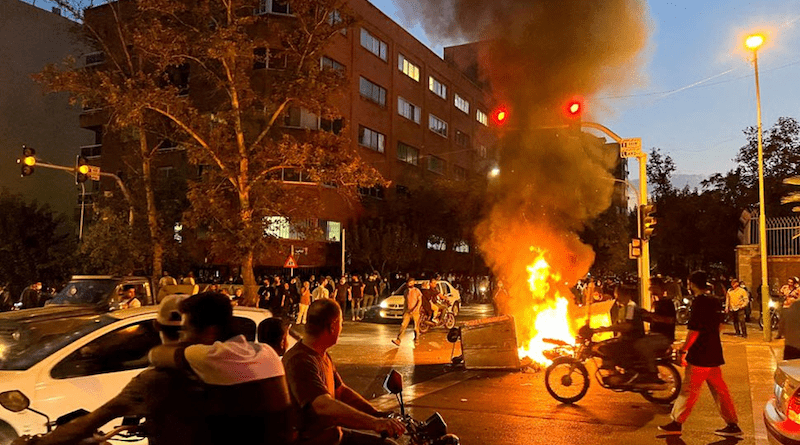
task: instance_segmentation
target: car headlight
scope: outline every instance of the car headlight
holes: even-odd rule
[[[383,300],[379,305],[380,308],[387,309],[389,308],[389,304],[387,300]]]
[[[689,304],[689,299],[687,298],[683,298],[683,303],[685,304]]]
[[[776,308],[777,306],[777,302],[774,300],[770,300],[768,304],[768,307],[771,308]]]

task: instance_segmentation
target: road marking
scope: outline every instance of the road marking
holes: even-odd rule
[[[404,388],[403,393],[403,400],[406,405],[414,401],[414,400],[482,375],[482,372],[472,371],[453,371],[423,382]],[[376,407],[376,409],[384,411],[395,410],[399,408],[395,395],[391,394],[386,394],[370,400],[371,404]]]

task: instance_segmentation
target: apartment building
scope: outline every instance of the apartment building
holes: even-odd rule
[[[389,189],[361,189],[363,200],[380,200],[392,193],[409,193],[418,183],[436,178],[471,180],[481,177],[491,168],[497,138],[490,127],[489,116],[494,105],[483,89],[463,72],[455,61],[441,58],[366,0],[350,0],[349,5],[357,16],[357,23],[332,39],[320,64],[343,70],[349,81],[347,90],[337,104],[343,119],[335,122],[325,121],[303,109],[290,108],[285,115],[283,125],[289,129],[317,129],[338,131],[346,128],[354,150],[392,183]],[[286,169],[281,174],[284,182],[295,183],[299,197],[307,196],[319,203],[315,217],[305,222],[322,228],[323,240],[305,240],[277,216],[268,235],[283,239],[280,251],[263,253],[256,261],[263,267],[282,267],[291,248],[304,253],[296,258],[301,267],[323,268],[340,264],[342,229],[358,218],[363,209],[359,204],[345,201],[335,189],[310,182],[299,172]],[[121,137],[105,131],[102,110],[86,110],[81,121],[82,127],[96,131],[96,142],[82,147],[82,154],[106,171],[125,173]],[[160,149],[155,169],[164,179],[187,170],[187,161],[181,147],[166,142]],[[291,15],[291,9],[284,3],[273,0],[263,0],[255,13],[271,19]],[[284,62],[278,58],[268,56],[254,66],[254,76]],[[89,54],[86,59],[87,64],[102,63],[102,54]],[[92,189],[98,193],[107,187],[96,182]],[[222,263],[225,259],[205,258],[211,263]],[[191,94],[191,82],[187,94]]]

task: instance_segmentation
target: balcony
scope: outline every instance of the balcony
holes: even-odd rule
[[[102,144],[96,144],[92,145],[80,146],[80,155],[87,159],[100,159],[102,152]]]

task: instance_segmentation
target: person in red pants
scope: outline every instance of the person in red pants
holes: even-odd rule
[[[696,271],[690,275],[690,289],[694,297],[688,328],[688,333],[681,351],[687,353],[683,359],[686,369],[680,394],[674,405],[671,415],[673,420],[667,424],[658,427],[662,434],[681,435],[682,425],[688,418],[700,394],[703,384],[707,384],[726,426],[714,432],[718,435],[728,437],[737,437],[742,435],[742,431],[738,425],[738,418],[734,404],[727,385],[723,377],[721,367],[724,363],[723,352],[720,337],[720,326],[722,319],[720,303],[708,292],[707,275],[704,271]]]

